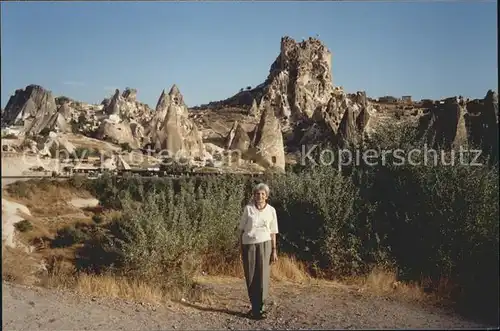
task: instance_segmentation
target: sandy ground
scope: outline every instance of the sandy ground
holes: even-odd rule
[[[99,202],[97,199],[93,198],[86,198],[88,199],[82,198],[75,198],[70,201],[70,202],[74,207],[79,208],[93,207],[97,206]]]
[[[22,221],[24,219],[19,215],[19,211],[25,214],[30,215],[29,209],[25,206],[21,204],[2,198],[2,240],[7,246],[14,247],[18,246],[15,240],[15,223]]]
[[[23,155],[12,157],[11,156],[7,157],[2,155],[1,164],[2,176],[15,176],[32,175],[36,174],[29,170],[31,167],[35,167],[42,166],[46,169],[49,170],[56,168],[57,166],[56,161],[49,159],[43,159],[35,156],[29,155]],[[29,180],[27,179],[3,178],[1,179],[2,188],[16,181],[21,180]],[[37,173],[38,175],[42,175],[42,173]]]
[[[249,309],[243,280],[229,279],[220,283],[209,278],[205,283],[217,299],[215,304],[207,305],[186,302],[182,303],[171,303],[155,306],[118,300],[85,297],[66,291],[25,287],[3,282],[3,330],[173,330],[203,330],[310,329],[411,328],[483,328],[487,326],[465,320],[447,312],[363,294],[342,287],[287,284],[274,284],[271,293],[268,319],[261,321],[255,321],[242,316]]]

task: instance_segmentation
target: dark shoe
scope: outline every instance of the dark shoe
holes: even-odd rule
[[[263,310],[259,311],[258,312],[251,309],[246,315],[249,318],[256,320],[261,320],[267,318],[267,313],[264,311]]]

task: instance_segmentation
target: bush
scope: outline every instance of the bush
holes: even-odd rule
[[[68,247],[78,243],[82,243],[90,238],[86,228],[86,225],[82,224],[78,224],[74,226],[67,226],[63,228],[58,230],[56,236],[51,244],[52,247],[57,248]]]
[[[7,192],[11,195],[15,197],[22,198],[29,198],[31,194],[31,188],[29,184],[25,181],[17,181],[7,186]]]
[[[102,215],[96,214],[92,216],[92,219],[94,223],[99,224],[103,222],[103,218]]]
[[[22,220],[22,221],[15,223],[14,225],[17,230],[21,232],[27,232],[32,230],[33,228],[33,226],[30,221],[26,220]]]
[[[93,157],[100,156],[100,152],[96,147],[95,149],[83,147],[77,147],[74,152],[69,155],[70,160],[71,159],[79,159],[79,160],[88,158],[89,157]]]
[[[2,133],[2,137],[0,138],[5,139],[16,139],[18,138],[17,135],[16,135],[12,133],[10,133],[6,134]]]
[[[120,146],[123,151],[130,152],[132,151],[132,148],[128,142],[124,142],[126,143],[120,143]]]

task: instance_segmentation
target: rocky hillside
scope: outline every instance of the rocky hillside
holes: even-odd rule
[[[68,132],[77,133],[118,144],[127,144],[134,149],[147,147],[190,158],[213,159],[215,150],[218,154],[228,150],[239,150],[244,160],[266,168],[273,167],[283,170],[287,154],[299,150],[301,145],[328,141],[341,146],[359,145],[374,132],[388,123],[411,121],[419,133],[419,138],[431,145],[449,147],[467,141],[490,151],[498,148],[498,94],[489,90],[484,99],[470,100],[460,97],[454,97],[439,101],[382,103],[369,98],[361,91],[349,94],[340,87],[334,87],[331,72],[332,58],[330,50],[318,40],[313,38],[299,42],[283,36],[279,54],[271,65],[268,76],[263,83],[254,88],[248,88],[227,99],[188,109],[176,84],[168,92],[162,91],[154,110],[137,100],[137,90],[128,88],[121,93],[116,89],[114,96],[98,105],[87,104],[64,97],[54,97],[50,91],[36,85],[31,85],[15,92],[2,113],[2,126],[21,126],[20,134],[25,137],[42,134],[46,136],[52,130],[60,135]]]

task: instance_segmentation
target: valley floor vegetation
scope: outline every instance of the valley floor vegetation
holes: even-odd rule
[[[75,274],[86,275],[80,280],[80,286],[90,286],[92,276],[119,277],[138,290],[139,284],[147,283],[164,293],[176,292],[186,296],[196,287],[195,275],[204,272],[211,274],[234,274],[241,263],[237,237],[237,225],[243,205],[248,202],[254,184],[263,180],[271,187],[270,202],[277,210],[280,232],[278,246],[281,253],[292,257],[303,265],[310,276],[327,279],[347,279],[369,275],[375,269],[392,270],[398,281],[417,284],[423,291],[435,294],[452,303],[462,312],[487,318],[498,318],[499,236],[499,187],[498,166],[402,166],[380,165],[372,167],[356,167],[339,171],[334,167],[294,168],[284,174],[265,174],[258,178],[229,174],[210,177],[196,177],[176,179],[127,177],[119,178],[104,176],[94,181],[76,177],[65,183],[53,184],[91,193],[101,204],[92,213],[92,221],[69,226],[58,230],[49,243],[55,250],[73,246]],[[18,182],[7,188],[10,196],[29,197],[35,188],[27,182]],[[25,234],[36,230],[24,223]]]

